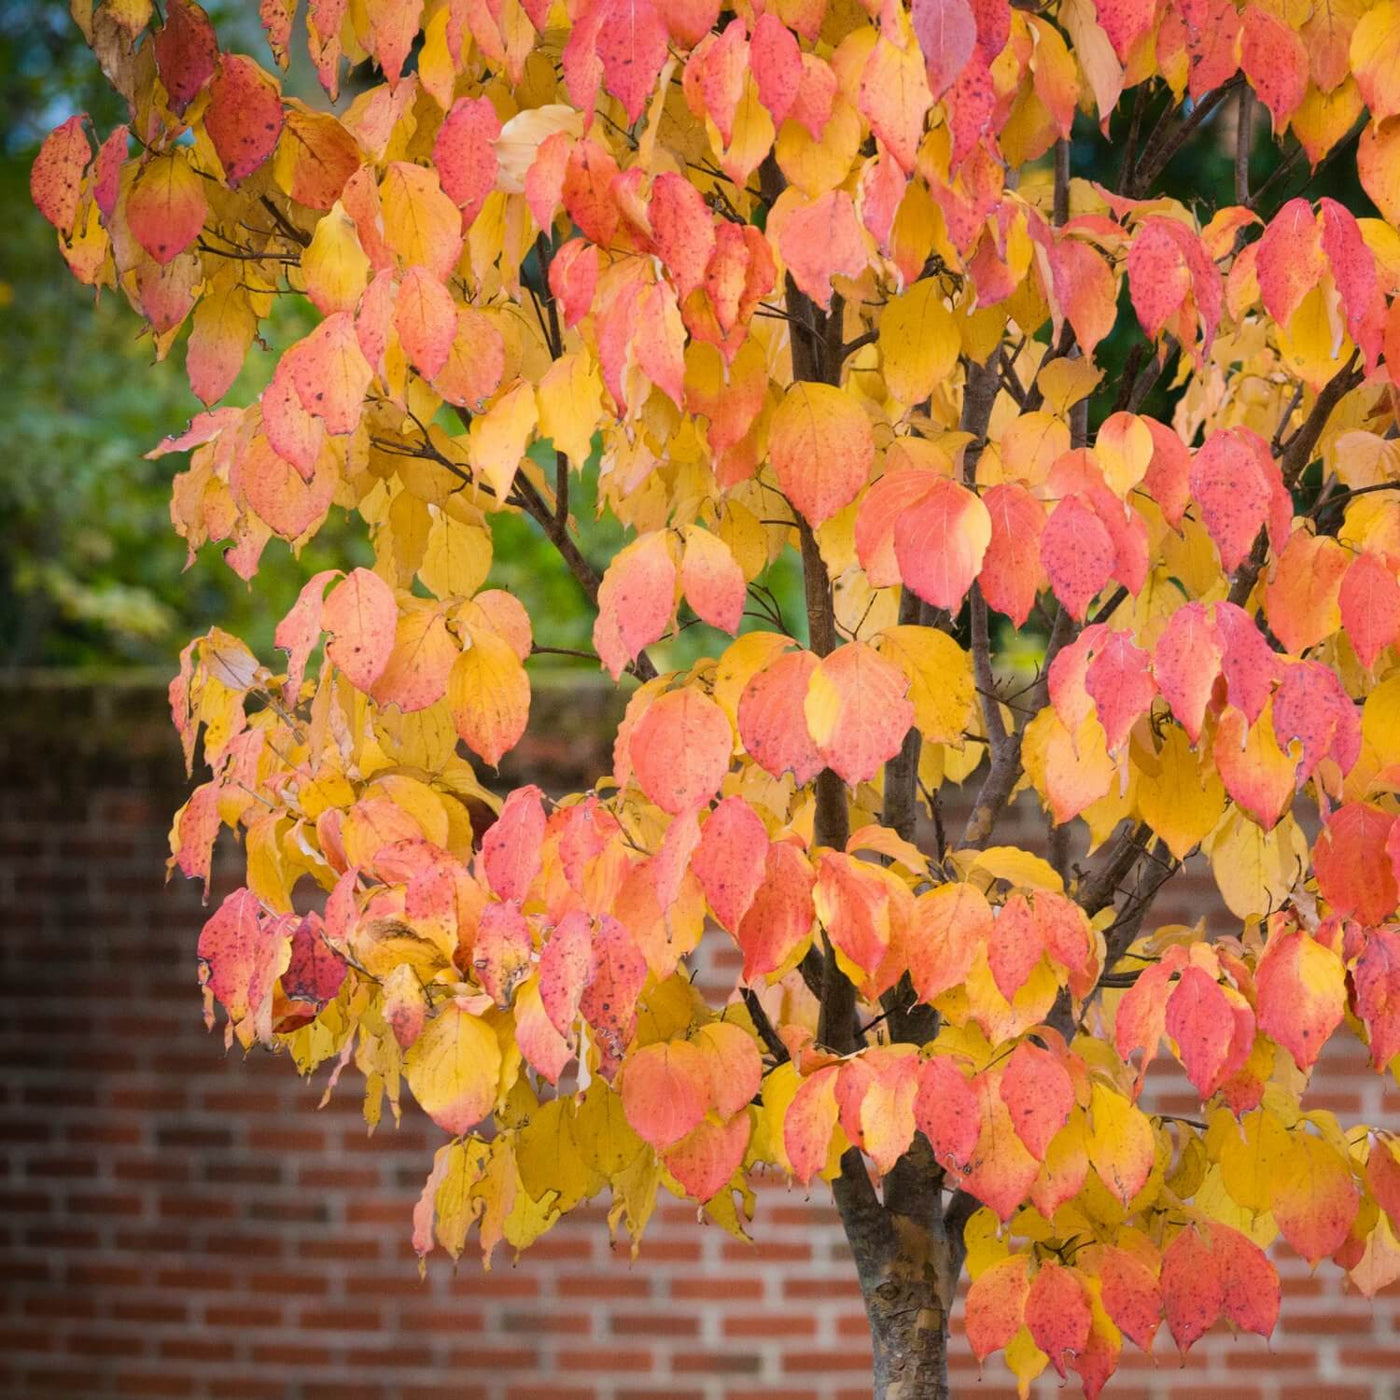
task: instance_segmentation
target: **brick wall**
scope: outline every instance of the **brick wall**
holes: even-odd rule
[[[610,1251],[602,1209],[579,1211],[513,1265],[504,1251],[489,1275],[467,1256],[456,1275],[440,1261],[420,1283],[408,1241],[410,1211],[440,1136],[416,1111],[367,1140],[353,1088],[318,1114],[319,1087],[301,1082],[283,1058],[223,1054],[221,1037],[204,1032],[194,980],[194,941],[203,915],[191,886],[161,886],[166,826],[183,786],[157,694],[146,687],[7,692],[0,746],[0,1216],[0,1393],[7,1397],[228,1397],[232,1400],[527,1400],[835,1400],[869,1394],[865,1329],[840,1229],[826,1200],[775,1184],[760,1189],[753,1248],[699,1224],[679,1201],[660,1207],[637,1262]],[[1231,1400],[1373,1400],[1400,1395],[1400,1323],[1394,1295],[1372,1304],[1342,1292],[1336,1271],[1324,1263],[1315,1278],[1287,1257],[1284,1317],[1271,1347],[1221,1331],[1197,1345],[1183,1369],[1163,1329],[1158,1367],[1129,1347],[1110,1395]],[[534,727],[550,738],[526,757],[559,786],[594,768],[606,701],[572,699]],[[1311,1102],[1395,1126],[1400,1099],[1349,1047],[1327,1056]],[[1162,903],[1159,922],[1227,919],[1214,909],[1208,877],[1187,873]],[[959,1335],[953,1359],[954,1394],[996,1400],[1011,1393],[999,1362],[982,1380]]]

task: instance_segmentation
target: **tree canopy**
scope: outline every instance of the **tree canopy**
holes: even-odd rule
[[[1267,1337],[1280,1307],[1271,1243],[1338,1265],[1368,1295],[1400,1276],[1400,1138],[1308,1105],[1308,1076],[1334,1033],[1359,1037],[1382,1074],[1400,1052],[1400,669],[1400,455],[1400,0],[1353,6],[1218,1],[786,0],[721,10],[717,0],[320,0],[263,0],[269,65],[288,65],[298,22],[328,102],[293,97],[265,62],[229,49],[193,0],[79,0],[74,15],[127,114],[112,128],[73,115],[43,142],[30,187],[77,279],[128,299],[162,359],[179,343],[202,412],[153,451],[181,457],[170,513],[192,556],[211,543],[249,581],[275,539],[307,549],[334,511],[357,517],[366,546],[313,569],[262,656],[221,626],[186,647],[170,702],[197,785],[172,826],[172,867],[207,884],[220,831],[240,833],[247,874],[200,935],[200,981],[231,1042],[284,1048],[302,1071],[360,1069],[370,1124],[410,1093],[444,1133],[413,1221],[417,1252],[523,1249],[580,1203],[610,1192],[612,1230],[638,1242],[663,1190],[743,1237],[759,1172],[830,1182],[867,1299],[880,1396],[945,1395],[947,1312],[965,1266],[968,1337],[979,1359],[1000,1351],[1024,1386],[1049,1367],[1098,1394],[1129,1344],[1150,1350],[1162,1323],[1184,1350],[1218,1320]],[[630,688],[611,768],[587,793],[491,792],[484,778],[526,731],[535,658],[563,655]],[[1190,858],[1208,862],[1233,925],[1156,926],[1152,901]],[[562,637],[532,578],[501,588],[500,562],[547,557],[591,610],[591,648]],[[308,306],[255,399],[222,404],[283,299]],[[734,995],[710,1006],[688,973],[707,928],[743,954]],[[1160,1114],[1139,1096],[1155,1058],[1173,1059],[1201,1099],[1198,1118]],[[1183,152],[1230,119],[1222,198],[1181,177]],[[1021,793],[1045,814],[1043,850],[1000,843],[998,824]],[[945,792],[964,784],[967,821],[945,821]]]

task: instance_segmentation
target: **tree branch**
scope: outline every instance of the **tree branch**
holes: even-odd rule
[[[1170,134],[1161,136],[1150,143],[1133,183],[1133,193],[1141,198],[1153,182],[1188,141],[1192,135],[1217,108],[1244,81],[1240,74],[1236,76],[1204,96]]]
[[[756,1030],[777,1063],[782,1064],[790,1058],[787,1048],[775,1029],[757,994],[752,988],[746,987],[741,989],[742,999]]]
[[[1292,490],[1312,459],[1315,447],[1332,413],[1343,397],[1365,380],[1364,370],[1357,367],[1357,352],[1353,351],[1348,361],[1321,389],[1306,419],[1287,441],[1279,455],[1279,463],[1285,489]],[[1229,594],[1229,601],[1242,607],[1247,603],[1268,554],[1268,537],[1266,528],[1261,528],[1248,557],[1236,572]]]
[[[1253,143],[1254,109],[1254,93],[1247,81],[1240,86],[1237,104],[1237,125],[1234,156],[1234,198],[1237,205],[1248,205],[1250,196],[1249,166]]]

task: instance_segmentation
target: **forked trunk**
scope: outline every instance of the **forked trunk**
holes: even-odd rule
[[[874,1400],[946,1400],[949,1395],[947,1367],[948,1320],[962,1258],[961,1240],[951,1241],[944,1225],[941,1195],[941,1173],[921,1136],[884,1182],[883,1201],[877,1196],[859,1152],[853,1149],[842,1158],[843,1173],[834,1185],[836,1202],[855,1261],[872,1336]]]

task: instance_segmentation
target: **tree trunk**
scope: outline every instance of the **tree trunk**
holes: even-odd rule
[[[873,1339],[873,1400],[948,1400],[947,1366],[948,1320],[963,1255],[961,1238],[952,1238],[945,1227],[941,1196],[942,1174],[921,1134],[884,1182],[883,1201],[877,1196],[860,1152],[852,1148],[842,1158],[842,1174],[834,1184],[834,1195],[856,1266]]]

